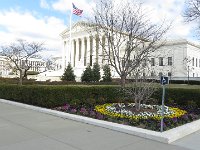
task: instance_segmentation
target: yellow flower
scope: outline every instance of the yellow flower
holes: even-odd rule
[[[108,110],[107,107],[112,106],[114,106],[112,105],[116,103],[110,104],[112,103],[105,103],[107,104],[99,105],[95,106],[95,111],[96,111],[104,115],[105,115],[116,118],[123,118],[135,120],[140,119],[147,119],[151,118],[153,119],[160,120],[161,118],[162,117],[158,114],[154,114],[153,116],[143,115],[128,115],[126,114],[113,112]],[[164,114],[166,115],[163,117],[169,118],[180,117],[188,112],[184,111],[186,110],[182,110],[178,108],[168,107],[169,109],[172,113],[171,113],[168,115]]]

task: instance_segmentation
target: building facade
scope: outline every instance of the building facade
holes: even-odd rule
[[[15,68],[15,65],[10,61],[9,60],[6,56],[0,56],[0,76],[3,77],[9,77],[9,75],[13,75],[18,73],[17,72]],[[27,63],[30,67],[29,71],[40,72],[38,73],[45,71],[46,67],[46,62],[44,60],[35,58],[29,58]],[[25,60],[21,59],[23,60],[19,61],[21,67],[22,66],[25,64]]]
[[[164,46],[159,49],[153,53],[151,58],[152,74],[154,73],[158,77],[162,75],[168,76],[172,79],[177,80],[187,80],[189,76],[190,80],[200,80],[200,46],[183,39],[182,39],[180,40],[167,41]]]
[[[106,40],[104,36],[96,35],[94,31],[94,33],[89,33],[86,26],[88,25],[83,22],[78,22],[72,27],[71,34],[71,46],[70,43],[70,33],[69,29],[67,29],[60,34],[62,38],[63,48],[62,66],[63,70],[66,68],[67,64],[70,63],[74,69],[74,73],[75,73],[78,79],[80,79],[81,75],[84,70],[88,65],[92,66],[94,62],[96,62],[102,67],[105,63],[106,65],[106,61],[103,57],[103,50],[101,46],[100,47],[100,42],[105,42],[105,40]],[[114,72],[113,75],[115,74]]]
[[[160,48],[151,54],[151,55],[148,59],[149,64],[151,69],[146,72],[147,76],[159,78],[159,76],[163,75],[168,76],[172,79],[177,80],[187,80],[189,76],[189,78],[195,80],[200,80],[200,46],[196,45],[195,44],[183,39],[180,40],[166,41],[164,45]],[[103,44],[106,40],[104,36],[96,35],[95,36],[95,32],[88,31],[86,24],[82,22],[78,22],[73,26],[71,32],[71,36],[68,28],[60,34],[62,38],[63,47],[62,68],[66,68],[67,64],[70,62],[73,67],[76,75],[79,79],[82,73],[86,67],[88,65],[92,66],[93,62],[98,62],[101,67],[107,63],[107,62],[103,55],[103,50],[99,43]],[[113,68],[112,71],[112,76],[115,78],[119,77]],[[70,35],[71,37],[71,45],[70,42]]]
[[[8,76],[10,71],[10,67],[7,60],[5,56],[0,56],[0,77],[4,76]]]

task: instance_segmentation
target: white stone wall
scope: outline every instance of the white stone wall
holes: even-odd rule
[[[188,64],[189,68],[189,73],[190,77],[200,77],[200,49],[198,47],[188,44],[187,47],[187,56],[190,61]],[[194,63],[193,65],[193,61],[194,59]]]
[[[161,71],[164,74],[162,75],[168,76],[169,71],[172,75],[172,77],[183,77],[187,76],[187,74],[186,69],[184,65],[184,61],[183,61],[187,54],[186,55],[187,49],[187,44],[182,43],[178,43],[174,42],[176,43],[166,43],[166,45],[157,50],[152,54],[152,58],[155,58],[155,66],[152,67],[152,70],[154,70],[157,77]],[[163,57],[163,66],[159,66],[159,57]],[[168,57],[172,57],[172,66],[168,65]]]

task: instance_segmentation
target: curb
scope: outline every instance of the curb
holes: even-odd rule
[[[21,107],[48,114],[55,116],[80,122],[105,128],[120,132],[129,134],[152,140],[157,141],[164,143],[170,143],[186,136],[199,130],[200,130],[200,120],[194,121],[190,123],[188,123],[179,127],[174,128],[167,131],[162,132],[162,133],[145,129],[135,127],[124,125],[119,124],[106,121],[100,120],[95,119],[82,116],[61,112],[54,110],[29,105],[11,101],[2,99],[0,99],[0,103],[4,103]]]

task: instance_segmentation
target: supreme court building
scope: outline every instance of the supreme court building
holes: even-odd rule
[[[175,40],[167,41],[165,45],[158,50],[153,53],[152,54],[150,59],[151,71],[147,72],[147,76],[154,76],[158,77],[161,75],[169,76],[171,79],[180,80],[187,80],[188,76],[194,80],[200,80],[200,46],[188,41],[184,39]],[[87,27],[87,23],[83,22],[78,22],[72,26],[71,31],[71,45],[70,42],[70,30],[69,28],[65,30],[60,34],[62,38],[63,49],[62,56],[62,64],[63,72],[66,67],[68,63],[71,63],[75,74],[79,80],[84,70],[88,65],[92,66],[94,62],[98,62],[101,67],[107,63],[107,60],[105,59],[101,45],[106,42],[107,39],[102,35],[96,35],[96,32],[89,31]],[[112,72],[112,76],[115,78],[119,77],[117,73],[111,68]]]

